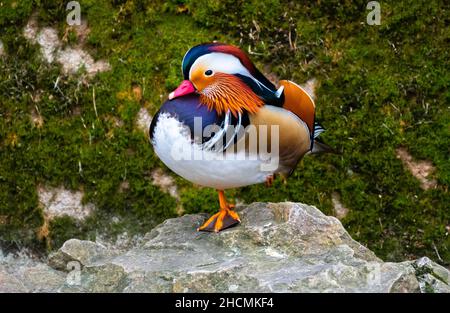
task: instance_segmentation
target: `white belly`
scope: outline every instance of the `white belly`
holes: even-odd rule
[[[229,154],[218,153],[210,151],[202,151],[200,145],[196,144],[191,141],[188,128],[183,125],[176,119],[165,114],[161,114],[154,130],[153,139],[154,151],[167,167],[182,177],[198,185],[219,189],[224,189],[235,188],[264,182],[267,176],[272,174],[276,169],[271,170],[267,165],[268,161],[264,161],[256,156],[245,156],[245,152]]]

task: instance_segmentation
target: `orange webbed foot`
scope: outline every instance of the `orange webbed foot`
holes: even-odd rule
[[[240,219],[238,214],[234,210],[233,212],[234,205],[227,203],[223,191],[219,191],[220,211],[212,216],[201,226],[196,231],[201,231],[218,232],[225,229],[236,225],[240,223]]]
[[[209,218],[202,226],[197,229],[199,231],[218,232],[225,229],[233,226],[240,223],[239,217],[237,213],[229,209],[221,209],[220,211]]]
[[[266,177],[265,186],[268,187],[272,187],[274,181],[276,177],[276,176],[277,175],[274,174],[270,175]]]

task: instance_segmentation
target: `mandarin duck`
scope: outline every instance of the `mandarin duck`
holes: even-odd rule
[[[330,147],[319,141],[316,137],[325,130],[315,121],[315,105],[313,100],[303,88],[288,80],[281,80],[279,89],[261,73],[242,50],[235,46],[219,43],[210,43],[196,46],[187,51],[182,62],[183,81],[172,93],[153,118],[149,130],[149,136],[155,152],[165,165],[178,175],[195,184],[206,187],[215,188],[218,192],[220,210],[196,230],[217,232],[240,223],[239,215],[233,210],[234,206],[227,201],[223,190],[261,183],[271,184],[276,174],[287,178],[305,154],[332,151]]]

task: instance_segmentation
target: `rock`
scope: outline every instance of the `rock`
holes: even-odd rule
[[[0,40],[0,57],[4,56],[5,54],[5,50],[3,42]]]
[[[55,28],[49,27],[45,27],[40,29],[36,14],[33,14],[29,20],[23,31],[24,37],[33,44],[39,44],[43,58],[47,63],[51,63],[57,61],[61,66],[63,74],[68,75],[76,74],[80,69],[84,68],[88,76],[91,77],[95,76],[97,73],[111,70],[111,66],[108,61],[102,60],[95,61],[91,55],[83,49],[83,45],[89,32],[86,21],[74,29],[76,31],[79,43],[76,47],[69,47],[63,48],[63,43],[58,36],[58,32]]]
[[[81,283],[85,291],[90,292],[109,292],[122,291],[126,287],[127,283],[127,276],[124,270],[121,266],[110,263],[107,263],[96,266],[91,266],[86,268],[82,277]]]
[[[36,43],[36,39],[39,29],[39,27],[37,19],[37,12],[30,17],[30,18],[28,22],[23,31],[23,36],[32,43]]]
[[[145,133],[147,135],[152,120],[152,116],[151,116],[146,108],[142,107],[139,111],[137,115],[135,123],[137,128],[141,131]]]
[[[94,61],[93,57],[87,52],[80,48],[66,48],[59,51],[56,57],[57,61],[61,64],[62,68],[64,74],[76,74],[81,68],[85,68],[87,74],[91,77],[100,72],[103,72],[111,70],[110,64],[106,61],[102,60]]]
[[[401,160],[403,164],[410,172],[414,177],[420,181],[420,185],[422,189],[426,190],[437,187],[437,180],[432,177],[436,170],[435,166],[433,165],[431,161],[425,160],[418,161],[414,161],[412,156],[409,151],[404,148],[398,148],[396,151],[396,156]]]
[[[108,251],[103,245],[89,241],[84,241],[76,239],[70,239],[64,243],[62,247],[55,253],[51,254],[49,257],[49,265],[56,269],[65,271],[66,270],[70,271],[72,269],[68,267],[69,262],[75,261],[79,263],[83,266],[94,263],[98,260],[112,255],[112,252]]]
[[[450,293],[450,272],[443,267],[435,263],[428,258],[424,257],[413,262],[413,266],[416,270],[416,274],[419,279],[419,283],[421,291],[424,292]]]
[[[51,290],[63,292],[450,292],[449,284],[450,271],[426,258],[398,263],[383,262],[368,249],[352,239],[337,218],[326,216],[317,209],[303,204],[287,203],[258,203],[237,207],[243,224],[219,233],[200,233],[195,230],[207,218],[206,214],[187,215],[166,221],[155,228],[135,245],[125,250],[116,250],[112,247],[105,247],[94,242],[71,239],[49,258],[50,267],[34,275],[49,275],[56,282],[56,275],[70,275],[63,282],[51,284]],[[23,290],[30,291],[43,290],[36,286],[26,286],[23,276],[3,275],[0,267],[0,281],[5,283],[4,290]],[[79,269],[67,268],[68,262],[79,262]]]
[[[66,189],[62,187],[57,188],[44,186],[38,186],[37,190],[39,201],[43,208],[45,214],[49,219],[53,219],[55,217],[69,216],[79,220],[84,220],[94,211],[95,207],[92,203],[83,204],[84,193],[81,191],[74,191]]]
[[[54,61],[56,52],[60,49],[61,43],[59,40],[57,30],[53,28],[47,27],[41,30],[37,35],[37,42],[41,47],[41,52],[44,58],[48,63],[52,63]]]
[[[4,256],[0,251],[0,293],[7,292],[52,292],[57,290],[65,283],[66,275],[63,273],[52,268],[46,264],[31,257],[25,253],[22,253],[18,255],[11,255],[11,254]]]
[[[331,198],[335,215],[339,220],[341,220],[345,218],[348,215],[349,209],[344,206],[341,201],[341,198],[338,192],[333,192],[331,196]]]
[[[28,291],[21,281],[17,279],[17,278],[10,274],[5,270],[4,269],[0,269],[0,293],[15,293],[26,292]]]

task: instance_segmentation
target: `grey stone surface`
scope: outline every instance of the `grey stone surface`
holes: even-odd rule
[[[66,241],[63,245],[56,253],[50,254],[48,262],[50,266],[56,269],[64,271],[69,271],[71,270],[70,266],[68,267],[69,262],[73,261],[77,262],[82,266],[93,263],[97,260],[110,256],[114,254],[114,252],[109,250],[104,246],[98,243],[93,242],[89,241],[84,241],[77,239],[71,239]]]
[[[21,276],[8,269],[0,263],[0,288],[4,291],[110,292],[450,292],[449,283],[450,271],[426,258],[398,263],[383,262],[368,249],[352,239],[337,218],[326,216],[314,207],[297,203],[255,203],[238,209],[242,222],[239,226],[217,233],[200,233],[195,230],[207,218],[205,214],[187,215],[166,221],[149,232],[140,243],[124,251],[115,251],[97,243],[73,239],[68,241],[55,253],[49,257],[48,264],[34,264],[22,269]],[[38,283],[40,278],[44,284]]]
[[[0,251],[0,292],[53,292],[59,289],[64,284],[66,275],[65,274],[50,267],[42,261],[36,260],[28,255],[27,253],[22,253],[18,255],[3,255]]]

